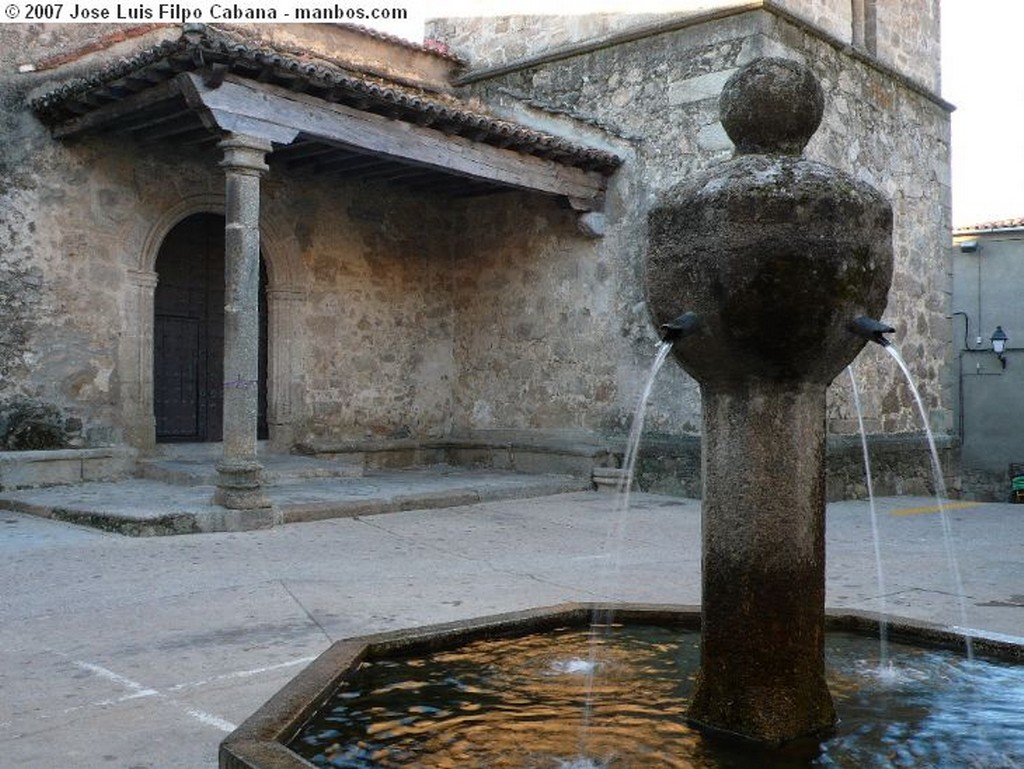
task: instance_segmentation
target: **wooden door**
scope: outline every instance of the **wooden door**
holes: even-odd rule
[[[194,442],[221,441],[223,428],[224,270],[224,217],[213,214],[198,214],[181,221],[166,237],[158,254],[156,266],[158,282],[154,300],[154,404],[157,440],[162,442],[185,441]],[[259,438],[266,438],[266,276],[261,262],[260,279],[260,307]]]

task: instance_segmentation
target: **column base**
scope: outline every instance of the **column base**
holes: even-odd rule
[[[217,464],[218,480],[217,487],[213,499],[214,504],[230,509],[243,510],[262,509],[271,508],[271,501],[264,493],[260,476],[262,468],[259,462],[244,460],[229,461],[223,460]]]

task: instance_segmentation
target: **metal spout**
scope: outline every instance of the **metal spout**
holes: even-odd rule
[[[693,312],[687,311],[668,323],[664,324],[660,327],[661,337],[664,342],[674,343],[685,337],[689,336],[697,332],[700,327],[698,316]]]
[[[879,321],[866,316],[859,316],[850,323],[848,328],[852,332],[870,341],[873,341],[884,347],[889,346],[892,342],[883,335],[896,332],[894,328]]]

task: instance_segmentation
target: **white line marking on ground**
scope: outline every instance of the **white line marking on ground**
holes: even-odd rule
[[[170,687],[167,691],[172,692],[180,691],[184,689],[200,687],[214,682],[237,679],[242,679],[311,662],[317,658],[313,656],[308,656],[273,665],[252,669],[232,672],[197,681],[181,683]]]
[[[134,697],[151,696],[159,694],[157,690],[150,689],[138,683],[105,668],[94,664],[76,660],[71,661],[75,666],[93,673],[98,676],[122,686],[132,691]]]
[[[236,729],[236,725],[218,717],[200,710],[184,706],[184,711],[202,723],[221,730],[226,733],[230,733]]]
[[[146,686],[99,665],[78,660],[71,660],[72,664],[77,667],[90,672],[97,676],[130,690],[130,694],[114,699],[109,699],[93,703],[89,706],[102,706],[115,704],[126,701],[146,697],[156,697],[169,702],[180,708],[183,712],[205,725],[218,729],[226,733],[236,730],[236,725],[219,717],[177,701],[166,694]],[[65,711],[67,713],[79,708],[72,708]],[[242,671],[243,675],[249,671]]]

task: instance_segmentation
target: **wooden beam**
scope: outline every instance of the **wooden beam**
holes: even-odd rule
[[[350,155],[318,163],[313,168],[314,173],[347,173],[360,170],[378,168],[389,164],[378,156],[361,155]]]
[[[66,121],[54,127],[53,134],[55,138],[65,138],[89,131],[100,129],[108,124],[118,121],[127,116],[146,109],[156,104],[177,97],[180,93],[178,77],[125,98],[107,103],[79,116]]]
[[[131,119],[125,119],[109,126],[105,129],[116,134],[134,133],[151,129],[168,123],[192,118],[193,116],[190,110],[184,109],[168,110],[164,109],[157,112],[149,113],[143,112]]]
[[[437,173],[432,169],[420,166],[415,166],[392,163],[385,163],[378,168],[374,168],[367,171],[356,174],[360,179],[368,181],[375,180],[384,180],[389,181],[395,179],[411,177],[418,177]]]
[[[332,164],[350,161],[354,159],[362,161],[366,159],[367,155],[356,154],[350,149],[322,143],[316,143],[320,150],[315,152],[311,149],[297,156],[289,155],[280,159],[290,168],[301,168],[309,166],[318,166],[323,163]],[[271,162],[277,159],[276,151],[271,157]],[[374,162],[379,162],[379,158],[374,158]]]
[[[319,163],[325,155],[332,156],[337,153],[337,149],[323,144],[318,144],[318,151],[311,150],[295,155],[288,155],[279,159],[276,152],[269,157],[271,162],[280,160],[289,168],[301,168],[305,166]]]
[[[136,137],[139,141],[150,144],[178,137],[186,136],[199,133],[207,133],[206,128],[196,121],[190,113],[181,124],[169,126],[165,126],[162,130],[157,130],[139,133]]]
[[[605,180],[600,174],[472,141],[458,136],[447,136],[441,132],[316,99],[267,84],[260,84],[230,75],[218,89],[207,89],[198,75],[187,73],[179,77],[189,78],[192,92],[205,106],[221,129],[267,138],[277,143],[289,142],[301,133],[409,164],[419,165],[467,177],[571,198],[593,208],[600,208]]]
[[[478,187],[495,188],[493,183],[471,180],[464,178],[435,174],[433,178],[420,181],[410,181],[405,186],[413,191],[437,193],[446,195],[470,190]]]
[[[189,104],[196,108],[204,122],[208,121],[223,131],[269,141],[275,144],[290,145],[298,135],[300,130],[278,120],[271,114],[260,114],[256,111],[246,112],[211,108],[208,102],[209,95],[218,93],[229,83],[225,82],[214,89],[206,85],[201,75],[190,72],[177,76],[181,83],[181,90]]]
[[[313,140],[304,140],[300,139],[292,144],[278,149],[273,153],[272,158],[279,161],[292,161],[306,156],[320,154],[333,148]]]

